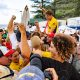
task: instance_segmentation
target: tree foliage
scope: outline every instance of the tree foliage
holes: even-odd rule
[[[67,19],[67,18],[80,16],[79,12],[80,14],[80,0],[55,0],[55,8],[53,3],[52,7],[53,5],[55,12],[55,17],[61,19],[61,18],[64,19],[64,18]],[[53,11],[53,10],[52,9],[52,11]]]
[[[31,6],[37,10],[33,11],[30,11],[37,14],[33,17],[36,18],[41,18],[45,19],[44,15],[43,14],[43,13],[39,7],[40,3],[42,6],[43,7],[45,8],[49,3],[50,5],[49,0],[48,1],[46,0],[35,0],[33,1],[34,5]]]
[[[38,14],[33,18],[41,18],[39,17],[44,18],[44,14],[43,16],[42,12],[37,5],[41,4],[42,3],[44,8],[46,8],[48,10],[52,10],[54,17],[55,17],[59,19],[66,19],[72,17],[76,17],[80,16],[80,0],[54,0],[51,4],[50,2],[48,6],[47,4],[49,3],[45,1],[47,1],[48,0],[43,1],[45,0],[36,0],[37,2],[34,1],[34,4],[36,4],[32,7],[36,8],[36,11],[33,12]],[[44,2],[39,2],[42,1]]]

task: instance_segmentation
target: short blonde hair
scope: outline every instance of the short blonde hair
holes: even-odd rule
[[[38,48],[39,47],[41,43],[41,39],[37,36],[33,36],[31,39],[32,47],[34,48]]]

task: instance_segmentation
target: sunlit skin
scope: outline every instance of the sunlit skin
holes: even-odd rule
[[[15,63],[19,63],[19,52],[17,51],[15,52],[11,55],[8,57],[11,61]]]
[[[4,56],[0,58],[0,64],[3,65],[10,65],[10,60],[6,57]]]
[[[51,41],[51,44],[49,48],[49,50],[52,54],[52,58],[63,63],[64,61],[58,53],[53,43]]]
[[[49,21],[54,17],[52,15],[48,15],[46,14],[45,16],[48,21]]]
[[[39,22],[37,21],[36,20],[34,24],[35,24],[36,27],[37,25],[39,28]]]

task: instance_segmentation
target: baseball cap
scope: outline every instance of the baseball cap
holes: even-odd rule
[[[15,52],[15,50],[13,49],[9,50],[4,46],[0,46],[0,57],[5,56],[7,57]]]
[[[42,71],[40,69],[35,66],[27,66],[20,71],[16,80],[44,80],[44,75]]]

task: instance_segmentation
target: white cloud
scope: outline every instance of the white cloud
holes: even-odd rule
[[[15,20],[18,22],[20,22],[21,18],[21,15],[20,10],[21,12],[24,8],[26,4],[27,4],[31,12],[31,10],[35,10],[31,8],[32,2],[29,0],[0,0],[0,24],[8,24],[9,21],[12,15],[16,15],[17,19]],[[33,17],[35,15],[31,13],[30,16],[31,17]],[[51,0],[51,1],[52,1],[53,0]]]
[[[0,24],[8,24],[9,20],[10,19],[12,15],[16,15],[17,19],[15,20],[18,22],[20,22],[21,18],[21,15],[20,10],[21,12],[24,8],[26,4],[27,4],[30,10],[31,10],[31,6],[29,5],[33,4],[29,1],[31,0],[0,0],[0,5],[1,3],[0,8]]]

